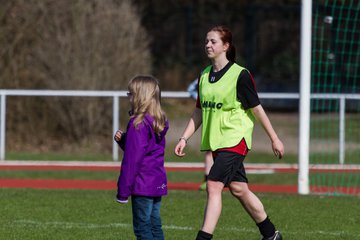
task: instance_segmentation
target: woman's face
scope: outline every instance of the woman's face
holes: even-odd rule
[[[215,31],[210,31],[209,33],[208,31],[205,41],[205,52],[207,55],[209,59],[215,59],[220,56],[224,54],[226,58],[226,52],[229,46],[229,44],[224,44],[220,37],[219,33]]]

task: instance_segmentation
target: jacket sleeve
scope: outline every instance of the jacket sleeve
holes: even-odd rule
[[[123,161],[122,160],[121,170],[117,185],[118,187],[117,199],[121,199],[128,198],[132,193],[134,186],[136,178],[141,168],[142,163],[147,150],[148,145],[149,133],[149,129],[147,125],[143,123],[139,124],[136,129],[130,121],[127,132],[126,137],[126,141],[125,145]]]
[[[119,140],[121,141],[116,141],[119,147],[124,151],[125,149],[126,135],[127,135],[125,131],[122,135],[121,139]]]

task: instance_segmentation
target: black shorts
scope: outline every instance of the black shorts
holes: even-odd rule
[[[223,182],[226,187],[233,181],[240,182],[244,182],[248,183],[248,181],[243,163],[245,156],[239,154],[234,152],[221,151],[217,153],[214,159],[214,163],[210,170],[208,177],[209,180]]]

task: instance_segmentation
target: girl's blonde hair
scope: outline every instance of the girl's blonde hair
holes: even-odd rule
[[[166,116],[161,107],[161,93],[158,80],[154,77],[149,75],[139,75],[131,79],[128,85],[128,89],[132,97],[132,108],[134,120],[134,126],[137,127],[143,120],[146,113],[150,114],[154,118],[153,127],[155,133],[159,135],[163,130],[165,128]]]

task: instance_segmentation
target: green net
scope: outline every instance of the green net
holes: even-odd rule
[[[310,147],[310,164],[310,188],[312,193],[339,194],[360,194],[360,65],[360,4],[359,0],[349,1],[321,1],[313,1],[312,51],[311,94]]]

